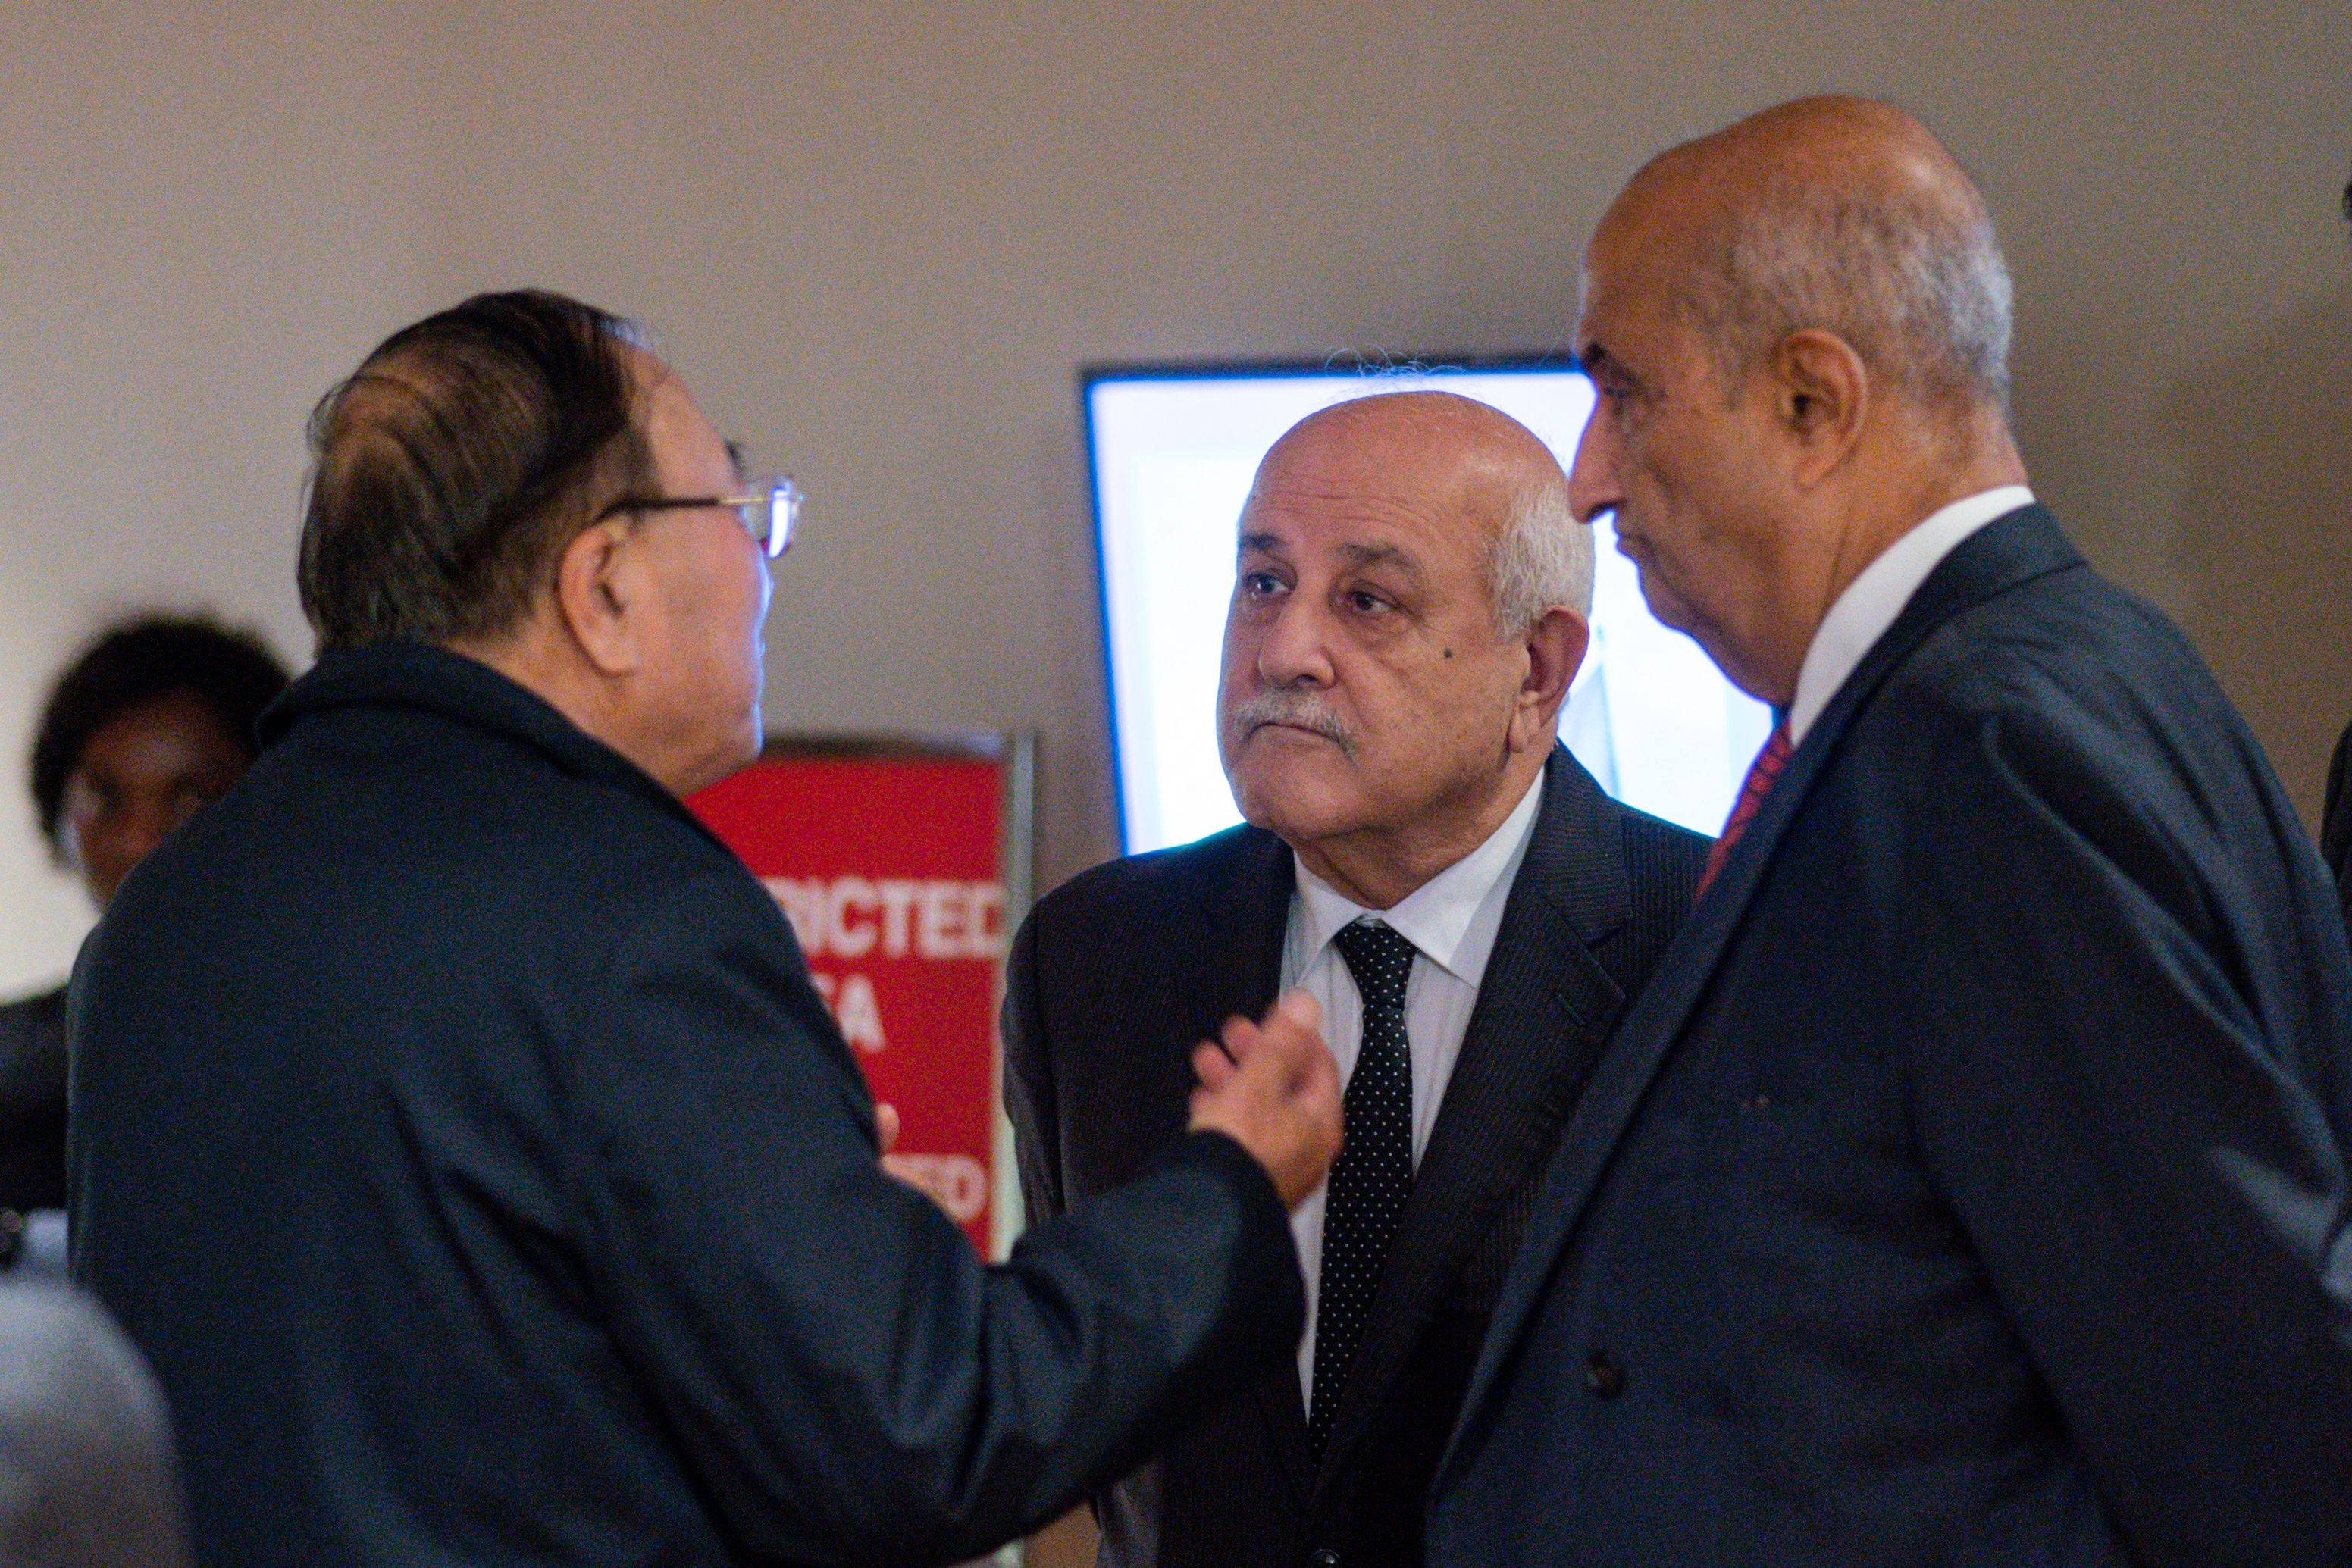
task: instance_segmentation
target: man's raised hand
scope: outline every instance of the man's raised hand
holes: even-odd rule
[[[1281,998],[1260,1024],[1234,1017],[1221,1030],[1221,1042],[1202,1041],[1192,1060],[1200,1082],[1191,1097],[1191,1128],[1223,1132],[1236,1140],[1268,1171],[1286,1207],[1296,1207],[1319,1184],[1339,1148],[1342,1126],[1340,1090],[1335,1063],[1319,1030],[1319,1009],[1307,994],[1295,990]]]

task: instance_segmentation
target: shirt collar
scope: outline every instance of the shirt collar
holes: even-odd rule
[[[1419,952],[1470,987],[1479,986],[1493,943],[1491,931],[1484,943],[1467,941],[1476,921],[1482,907],[1520,860],[1541,802],[1546,766],[1506,820],[1478,847],[1385,911],[1370,910],[1348,899],[1294,857],[1297,890],[1304,908],[1305,961],[1311,965],[1339,930],[1369,914],[1406,937]]]
[[[1791,743],[1800,743],[1874,644],[1888,630],[1923,582],[1952,550],[1985,526],[2034,501],[2032,491],[2022,485],[2012,485],[1982,491],[1945,506],[1893,543],[1864,569],[1834,601],[1808,648],[1786,720]]]

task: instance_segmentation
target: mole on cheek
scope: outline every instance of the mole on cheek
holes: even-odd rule
[[[1449,647],[1443,650],[1443,655],[1446,660],[1454,657],[1454,651]]]

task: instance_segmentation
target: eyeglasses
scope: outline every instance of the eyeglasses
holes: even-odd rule
[[[597,522],[621,513],[716,507],[732,510],[742,527],[769,559],[780,559],[790,547],[803,493],[788,476],[752,482],[743,493],[680,497],[625,497],[610,504],[598,514]]]

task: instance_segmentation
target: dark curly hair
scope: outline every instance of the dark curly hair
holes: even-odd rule
[[[123,713],[161,697],[187,692],[208,705],[226,732],[252,747],[256,719],[289,682],[287,671],[260,638],[251,632],[226,628],[207,618],[150,614],[118,624],[99,635],[61,674],[44,708],[30,757],[29,781],[42,831],[55,853],[62,853],[59,828],[67,785],[91,737]]]
[[[555,555],[592,520],[595,499],[650,482],[651,462],[635,422],[635,379],[625,351],[641,338],[633,323],[556,293],[528,290],[480,295],[394,333],[317,405],[309,430],[313,460],[297,570],[301,601],[322,651],[399,637],[435,642],[499,634],[525,617]]]

